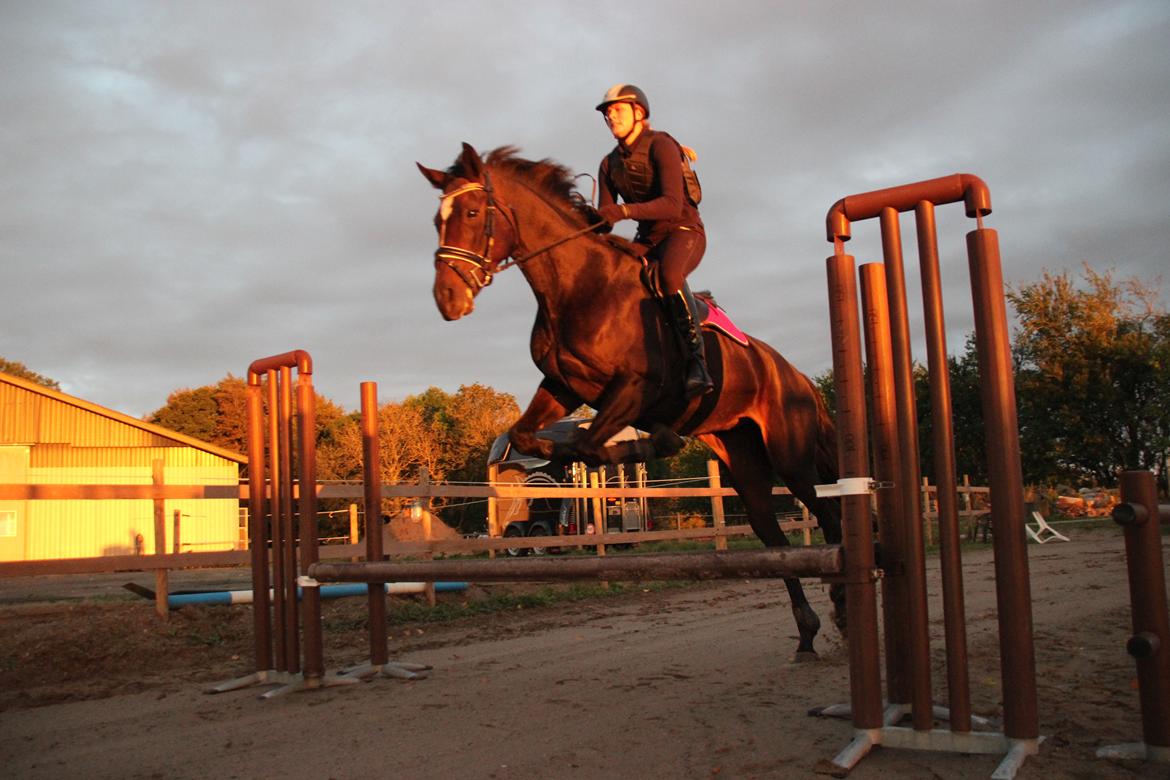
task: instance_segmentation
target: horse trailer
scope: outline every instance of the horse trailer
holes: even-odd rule
[[[549,537],[601,533],[625,533],[651,530],[651,521],[646,498],[607,498],[603,501],[585,498],[491,498],[489,502],[488,534],[493,537]],[[550,461],[522,454],[513,449],[506,432],[496,438],[488,455],[488,479],[494,484],[520,484],[541,487],[589,487],[602,485],[622,488],[646,486],[646,467],[644,463],[624,464],[591,468],[582,463]],[[552,441],[562,441],[591,423],[588,419],[571,417],[560,420],[538,435]],[[628,426],[611,439],[611,443],[647,437],[645,433]],[[527,555],[530,548],[508,548],[508,555]],[[560,551],[554,547],[532,549],[537,554]]]

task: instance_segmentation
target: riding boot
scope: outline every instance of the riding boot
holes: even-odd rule
[[[688,286],[684,284],[681,290],[667,297],[671,323],[683,345],[688,361],[686,376],[684,383],[684,396],[689,399],[710,392],[714,386],[706,365],[703,339],[698,321],[697,306]]]

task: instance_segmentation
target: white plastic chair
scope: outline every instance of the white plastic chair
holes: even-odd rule
[[[1040,545],[1052,540],[1069,541],[1068,537],[1061,534],[1050,526],[1038,511],[1032,511],[1032,516],[1036,524],[1035,528],[1029,524],[1025,524],[1025,528],[1029,536]]]

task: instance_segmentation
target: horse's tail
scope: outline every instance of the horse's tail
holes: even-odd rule
[[[815,452],[815,462],[819,483],[824,484],[835,483],[839,475],[837,452],[837,437],[834,420],[829,413],[826,403],[818,390],[814,386],[813,390],[817,404],[817,438]]]

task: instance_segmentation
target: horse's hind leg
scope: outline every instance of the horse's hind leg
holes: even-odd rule
[[[820,498],[816,495],[815,478],[811,472],[806,474],[782,474],[781,477],[790,491],[815,516],[827,543],[840,544],[842,540],[841,515],[836,500]],[[834,608],[831,616],[834,624],[844,637],[847,629],[847,617],[845,603],[845,588],[843,584],[835,583],[829,586],[829,596]]]
[[[733,486],[744,503],[749,520],[754,532],[767,547],[788,546],[790,542],[776,520],[772,495],[773,475],[762,439],[754,423],[744,421],[732,430],[702,437],[713,449],[729,470]],[[808,601],[798,578],[785,578],[793,615],[800,635],[795,657],[798,661],[815,659],[814,641],[820,627],[820,619]]]

